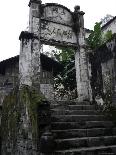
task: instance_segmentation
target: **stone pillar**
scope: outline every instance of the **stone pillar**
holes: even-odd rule
[[[26,85],[31,86],[32,84],[32,74],[31,59],[31,50],[32,38],[32,34],[27,32],[21,32],[21,34],[19,38],[20,40],[20,49],[19,64],[19,75],[20,85]]]
[[[24,85],[33,86],[37,88],[38,89],[40,88],[39,83],[40,85],[40,51],[41,47],[40,38],[40,13],[41,1],[37,0],[30,0],[29,6],[30,6],[29,24],[29,32],[22,32],[19,38],[21,42],[20,49],[19,67],[20,81],[20,85]]]
[[[40,67],[41,69],[40,64],[41,66],[40,61],[40,51],[41,47],[40,38],[40,32],[41,34],[40,30],[41,24],[40,26],[41,22],[40,24],[41,9],[40,11],[41,7],[41,0],[30,0],[29,6],[30,6],[29,24],[29,31],[34,34],[35,39],[33,40],[32,45],[32,61],[31,59],[32,63],[32,84],[33,86],[39,88],[40,90]]]
[[[90,100],[90,90],[89,92],[90,88],[89,78],[88,67],[87,56],[85,43],[85,39],[84,24],[84,20],[83,18],[84,12],[80,11],[80,7],[78,6],[75,7],[74,15],[76,19],[75,20],[75,30],[77,37],[77,41],[79,45],[79,46],[76,52],[75,57],[76,76],[77,85],[78,99],[80,101],[87,100],[85,99]]]
[[[29,32],[33,33],[39,37],[40,37],[40,22],[41,10],[40,12],[41,8],[41,0],[30,0],[29,5],[30,9],[29,18]]]

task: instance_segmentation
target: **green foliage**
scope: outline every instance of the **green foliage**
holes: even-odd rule
[[[102,33],[100,23],[95,23],[94,29],[91,33],[87,39],[87,43],[91,49],[95,49],[99,47],[102,43]]]
[[[87,41],[87,43],[91,49],[95,49],[99,47],[110,39],[112,38],[112,31],[111,30],[106,32],[107,33],[103,33],[101,29],[101,23],[95,23],[94,29],[89,36],[86,41]]]
[[[54,57],[55,55],[56,61],[57,59],[60,63],[65,62],[71,59],[73,58],[71,57],[73,57],[75,52],[74,51],[72,48],[60,47],[55,47],[58,49],[56,51],[52,51],[54,52]]]

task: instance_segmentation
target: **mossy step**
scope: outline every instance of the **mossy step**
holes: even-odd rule
[[[96,106],[95,108],[95,105],[69,105],[67,108],[70,110],[95,110]]]
[[[85,121],[87,122],[83,121],[79,121],[79,122],[74,123],[76,122],[52,122],[52,124],[51,125],[53,130],[58,130],[58,129],[62,130],[69,129],[81,129],[84,128],[82,129],[87,128],[93,128],[98,127],[96,128],[101,128],[106,127],[104,128],[109,127],[114,127],[114,123],[110,121]]]
[[[105,146],[112,145],[116,145],[116,136],[101,136],[99,137],[87,137],[77,138],[63,139],[59,139],[55,140],[56,144],[56,149],[60,149],[60,150],[64,149],[75,148],[87,147],[100,146],[104,145]]]
[[[94,105],[88,105],[85,104],[81,105],[58,105],[53,107],[52,105],[51,109],[56,109],[69,110],[96,110],[96,106]]]
[[[82,114],[87,115],[96,115],[100,114],[98,111],[94,110],[71,110],[57,109],[52,109],[51,111],[52,115],[56,115],[54,114],[59,115],[84,115]]]
[[[71,122],[85,121],[101,121],[105,119],[105,116],[103,115],[54,115],[54,117],[53,115],[51,119],[53,123],[54,122],[63,122],[61,121],[65,122],[69,122],[73,121]]]
[[[64,105],[90,105],[92,104],[88,101],[84,101],[80,102],[76,101],[54,101],[52,102],[51,103],[51,107],[53,107],[61,105],[63,106]]]
[[[93,128],[91,129],[75,129],[61,130],[53,130],[52,132],[54,133],[55,137],[56,138],[60,138],[60,139],[64,138],[63,139],[67,138],[82,137],[87,137],[92,136],[90,137],[101,136],[107,136],[116,135],[116,128]]]
[[[116,145],[110,145],[108,146],[99,146],[87,148],[86,147],[74,149],[62,150],[56,151],[52,154],[55,155],[116,155]]]

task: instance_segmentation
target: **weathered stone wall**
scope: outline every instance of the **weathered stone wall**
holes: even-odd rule
[[[112,39],[107,42],[94,51],[93,52],[93,57],[90,58],[92,63],[93,71],[94,74],[92,78],[93,84],[95,81],[97,85],[93,85],[94,89],[94,94],[98,94],[103,96],[103,98],[104,98],[109,95],[116,101],[116,98],[112,96],[116,96],[116,90],[115,92],[116,84],[116,69],[115,71],[116,65],[116,37],[114,34],[112,38]],[[98,84],[101,83],[100,85]],[[96,90],[95,88],[96,86]]]
[[[10,137],[11,131],[8,131],[9,135],[5,141],[5,144],[3,141],[3,148],[4,152],[2,152],[2,155],[6,155],[5,149],[6,150],[8,151],[6,152],[12,155],[23,155],[24,151],[26,155],[26,151],[29,150],[27,154],[34,155],[34,151],[36,155],[37,153],[37,149],[34,145],[33,147],[32,138],[32,134],[31,127],[29,127],[30,121],[29,123],[29,118],[27,110],[28,107],[24,106],[26,105],[22,105],[22,110],[20,109],[20,105],[17,103],[19,103],[17,99],[19,99],[19,94],[16,94],[17,93],[16,89],[13,92],[13,88],[16,88],[16,87],[19,83],[19,77],[18,79],[19,73],[19,63],[17,62],[11,66],[7,66],[5,69],[4,75],[0,74],[0,127],[1,125],[1,114],[3,113],[2,117],[7,120],[10,121],[11,121],[12,125],[16,123],[17,126],[18,127],[20,127],[20,130],[18,134],[19,135],[17,138],[17,148],[13,148],[15,147],[14,144],[12,137]],[[43,70],[41,66],[41,83],[40,87],[41,91],[48,99],[52,100],[53,98],[53,73],[48,71]],[[18,114],[21,113],[20,122],[13,122],[15,121],[19,121],[14,119],[16,113],[16,118],[17,116],[17,112]],[[6,100],[5,98],[8,94],[12,95],[6,98],[10,101],[7,101],[8,103],[5,102]],[[17,127],[16,126],[11,126],[11,128]],[[22,126],[18,126],[21,122]],[[16,128],[12,130],[14,131],[12,132],[16,132],[13,130],[17,130]],[[29,139],[25,139],[25,136],[29,137],[27,138]],[[12,150],[14,150],[17,152],[12,152]],[[15,139],[16,137],[14,139],[15,143],[16,143]],[[3,104],[7,104],[6,106]],[[5,109],[6,111],[5,113],[4,111]],[[3,129],[4,130],[6,127],[3,128]],[[6,129],[6,131],[8,130],[10,129]],[[6,141],[8,142],[7,144]],[[0,131],[1,133],[1,129]]]
[[[6,154],[13,155],[37,155],[39,151],[38,142],[39,144],[39,133],[38,122],[37,124],[38,117],[37,110],[39,105],[45,98],[40,94],[39,94],[37,90],[31,87],[30,87],[24,86],[26,87],[22,87],[19,89],[18,87],[13,90],[9,95],[5,97],[3,106],[2,121],[2,131],[1,129],[2,137],[2,155],[8,155]]]
[[[111,91],[112,93],[113,89],[113,83],[114,85],[113,80],[114,74],[113,76],[114,70],[114,64],[113,59],[110,60],[101,64],[102,66],[102,72],[103,86],[103,90],[105,94],[107,91]]]
[[[17,88],[16,87],[19,83],[19,63],[18,61],[14,64],[10,66],[8,65],[5,69],[5,70],[4,74],[0,74],[0,129],[1,127],[1,117],[5,117],[1,115],[4,113],[4,110],[2,113],[2,110],[4,107],[5,102],[3,102],[5,97],[13,91],[13,88]],[[53,73],[48,71],[43,70],[41,66],[41,80],[40,89],[43,94],[44,94],[47,99],[52,100],[54,99],[53,90],[54,90],[53,85]],[[34,154],[35,150],[36,149],[31,150],[32,146],[31,139],[30,139],[31,137],[27,140],[23,141],[21,140],[20,142],[21,134],[17,143],[18,146],[17,146],[20,151],[16,153],[16,155],[20,154],[22,155],[21,151],[22,149],[22,152],[27,149],[30,149],[30,155],[32,155],[32,151]],[[21,110],[22,118],[20,119],[24,120],[22,119],[28,120],[25,107],[24,108],[22,112]],[[13,107],[12,105],[8,108],[13,108],[8,110],[11,111],[15,108],[15,110],[20,112],[19,109],[16,109],[18,107],[15,104],[18,102],[14,100]],[[31,136],[31,131],[30,130],[30,135],[28,136]],[[5,153],[2,155],[6,155],[6,151]],[[9,104],[13,104],[10,102],[9,102]],[[6,118],[10,116],[6,116],[5,116]],[[8,142],[10,143],[10,138]],[[27,147],[27,144],[29,148],[25,148]],[[27,123],[29,122],[25,122],[23,123]],[[10,148],[11,150],[11,146],[9,146]],[[13,143],[9,144],[12,145],[12,144]],[[13,153],[10,154],[13,155]],[[1,129],[0,132],[1,134]],[[11,105],[7,105],[9,106]],[[28,152],[27,154],[29,154]],[[25,124],[24,125],[25,127]]]
[[[12,91],[13,87],[15,87],[18,83],[18,63],[15,64],[15,65],[11,63],[12,64],[4,67],[3,66],[3,71],[4,69],[3,74],[1,71],[0,78],[0,146],[1,144],[1,138],[2,134],[1,129],[1,119],[2,115],[3,103],[5,96],[7,95]]]
[[[40,85],[40,89],[41,91],[45,96],[48,100],[54,100],[54,90],[53,83],[54,85],[53,78],[53,74],[47,71],[43,70],[41,72],[41,76],[40,80],[41,78]]]

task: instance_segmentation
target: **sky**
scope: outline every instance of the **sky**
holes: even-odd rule
[[[29,0],[5,0],[1,0],[0,5],[0,61],[14,56],[19,54],[20,52],[20,45],[19,36],[22,30],[23,31],[24,31],[28,29],[29,13],[29,8],[28,6]],[[110,14],[114,16],[116,16],[115,8],[116,6],[116,0],[42,0],[42,3],[56,3],[61,4],[67,7],[72,11],[74,11],[74,6],[76,5],[80,5],[81,10],[85,12],[84,18],[85,22],[85,27],[89,29],[93,29],[95,22],[99,22],[101,19],[102,18],[106,16],[106,14]]]

